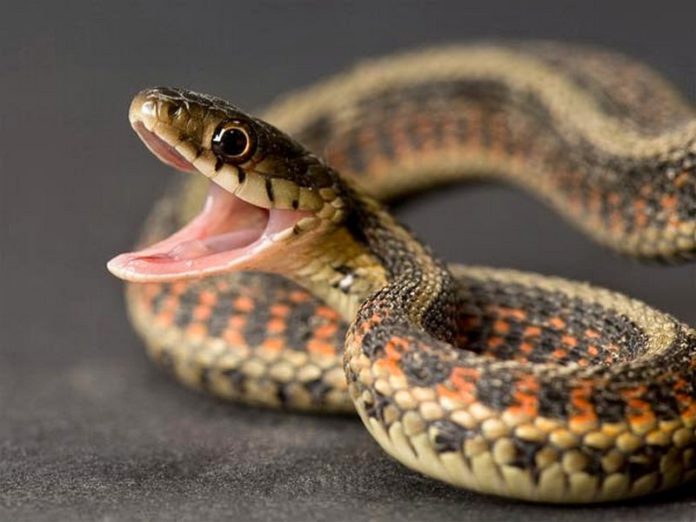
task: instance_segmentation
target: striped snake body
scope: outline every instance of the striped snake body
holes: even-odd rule
[[[508,181],[538,195],[602,244],[632,256],[678,261],[692,258],[696,247],[696,119],[692,108],[659,76],[641,64],[610,52],[546,43],[507,45],[483,44],[436,49],[373,61],[274,103],[260,121],[223,100],[178,89],[159,88],[142,91],[131,104],[131,123],[146,145],[167,164],[201,174],[177,181],[149,218],[140,242],[155,245],[112,259],[109,270],[128,281],[127,300],[131,317],[154,359],[188,385],[223,398],[254,404],[313,411],[357,411],[371,434],[388,453],[412,469],[465,488],[533,501],[599,502],[646,494],[681,484],[695,475],[696,332],[673,318],[622,295],[581,283],[507,270],[443,264],[373,198],[390,199],[461,178],[487,177]]]

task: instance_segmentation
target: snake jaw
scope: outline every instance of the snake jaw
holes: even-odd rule
[[[215,184],[211,184],[208,196],[201,212],[188,224],[172,235],[142,250],[118,255],[106,264],[109,271],[121,279],[133,282],[164,282],[215,275],[224,272],[264,268],[272,258],[278,259],[277,246],[295,233],[297,223],[307,213],[259,208],[229,193]]]

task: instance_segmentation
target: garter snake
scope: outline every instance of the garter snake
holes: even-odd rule
[[[133,98],[129,116],[135,131],[159,160],[195,175],[177,181],[152,212],[140,241],[144,248],[112,259],[108,268],[127,283],[129,313],[152,358],[188,385],[224,398],[253,404],[314,411],[357,411],[370,433],[389,454],[411,468],[454,485],[504,496],[547,502],[597,502],[642,495],[675,486],[695,476],[696,332],[673,318],[625,296],[581,283],[509,270],[444,264],[377,202],[456,179],[486,177],[517,184],[544,200],[601,243],[627,255],[672,261],[692,259],[696,248],[696,119],[692,108],[662,77],[638,63],[615,53],[551,43],[523,43],[515,45],[475,44],[428,50],[375,60],[275,102],[260,120],[219,98],[171,88],[146,89]]]

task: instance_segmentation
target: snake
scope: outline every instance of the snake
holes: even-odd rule
[[[432,188],[466,180],[501,181],[528,191],[606,248],[641,259],[677,262],[692,260],[696,251],[696,115],[691,104],[661,75],[639,61],[609,50],[555,42],[476,42],[411,51],[361,62],[345,71],[275,100],[258,118],[220,98],[179,88],[159,87],[140,91],[130,104],[129,119],[137,135],[158,159],[179,171],[147,219],[136,250],[113,257],[107,269],[126,282],[127,311],[152,360],[184,384],[228,401],[308,412],[356,413],[381,448],[408,468],[457,487],[532,502],[573,503],[606,502],[658,492],[684,483],[696,475],[696,331],[674,318],[630,297],[582,282],[500,268],[447,264],[391,214],[387,204]],[[451,216],[448,234],[454,242],[460,217]]]

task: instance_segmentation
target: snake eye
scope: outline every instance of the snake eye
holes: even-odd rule
[[[253,153],[255,144],[251,132],[246,125],[237,120],[224,122],[219,125],[214,134],[212,140],[212,151],[219,157],[224,160],[238,163],[244,161]]]

